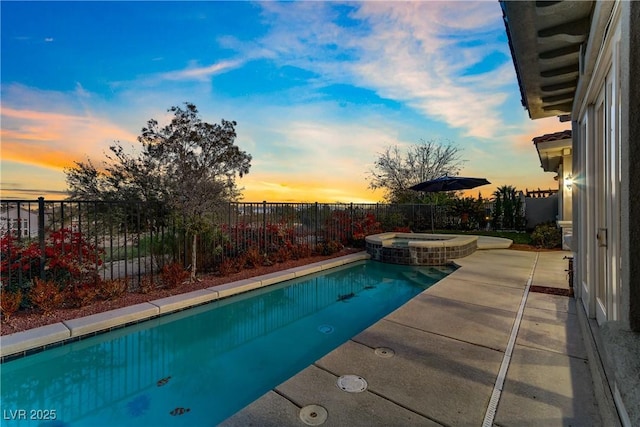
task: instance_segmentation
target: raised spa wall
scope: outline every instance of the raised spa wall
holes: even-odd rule
[[[453,259],[465,257],[473,253],[477,248],[478,236],[464,236],[418,233],[401,233],[392,232],[366,236],[366,252],[375,260],[388,263],[410,265],[443,265],[448,263]],[[399,239],[408,240],[407,244],[399,246],[393,243]]]

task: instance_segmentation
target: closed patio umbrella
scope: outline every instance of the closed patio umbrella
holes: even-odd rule
[[[419,183],[408,188],[412,190],[433,193],[437,192],[456,191],[470,189],[483,185],[490,184],[490,182],[484,178],[476,178],[452,176],[446,176]],[[431,210],[432,234],[434,231],[433,206]]]

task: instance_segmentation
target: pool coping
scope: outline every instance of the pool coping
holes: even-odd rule
[[[476,238],[478,250],[493,249],[507,249],[513,244],[512,240],[505,238],[489,236],[475,235],[438,234],[421,233],[416,234],[428,234],[436,239],[435,240],[418,242],[410,242],[409,246],[428,247],[435,247],[444,245],[443,241],[453,241],[458,245],[467,243]],[[369,236],[364,239],[369,243],[379,244],[384,246],[384,241],[396,237],[411,239],[415,237],[416,233],[387,232]],[[470,240],[453,240],[455,239],[468,239]]]
[[[388,232],[367,236],[365,239],[367,243],[375,244],[384,247],[389,247],[393,246],[389,241],[396,238],[415,240],[408,242],[408,247],[423,247],[427,248],[434,247],[455,247],[465,245],[478,240],[479,236],[471,235],[439,234],[423,233]],[[420,240],[416,236],[425,235],[429,236],[430,240]]]
[[[122,327],[218,300],[231,296],[278,283],[358,261],[370,259],[370,255],[364,251],[280,271],[172,296],[162,298],[130,306],[39,327],[7,335],[0,336],[0,361],[2,362],[77,340]]]

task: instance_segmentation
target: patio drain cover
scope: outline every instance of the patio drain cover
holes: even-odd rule
[[[301,408],[299,415],[300,418],[305,424],[313,426],[321,425],[326,421],[328,413],[324,407],[318,405],[312,404]]]
[[[368,385],[365,379],[359,376],[355,375],[344,375],[339,377],[337,381],[337,386],[342,390],[346,392],[353,393],[357,393],[362,392],[366,390]]]
[[[380,357],[385,358],[390,358],[394,356],[395,355],[395,351],[393,349],[385,347],[380,347],[375,349],[375,354]]]
[[[328,334],[332,333],[334,331],[334,327],[330,325],[324,324],[319,326],[318,325],[318,329],[321,333]]]

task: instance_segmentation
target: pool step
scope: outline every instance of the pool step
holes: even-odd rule
[[[430,285],[446,276],[446,274],[438,272],[431,270],[419,270],[414,270],[400,273],[405,279],[422,286]]]
[[[419,274],[432,280],[434,280],[438,281],[445,277],[448,274],[432,268],[428,269],[422,270],[418,270],[418,274]]]
[[[424,286],[428,284],[425,281],[423,277],[422,281],[419,276],[414,272],[403,272],[399,274],[402,276],[402,279],[407,280],[415,284],[420,286]]]
[[[450,266],[433,266],[432,268],[436,270],[446,276],[447,275],[451,274],[456,269]]]

